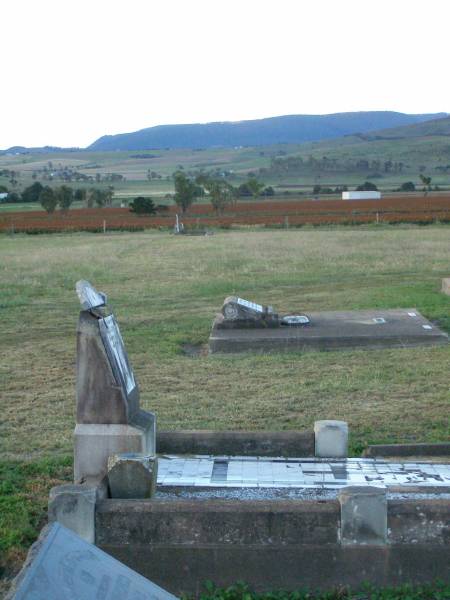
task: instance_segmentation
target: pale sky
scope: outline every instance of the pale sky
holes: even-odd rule
[[[450,112],[449,47],[450,0],[1,0],[1,41],[0,149],[15,145],[87,146],[101,135],[128,132],[159,124],[238,120],[289,114],[312,114],[364,110],[395,110],[408,113]]]

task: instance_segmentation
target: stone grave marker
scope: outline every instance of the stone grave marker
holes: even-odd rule
[[[265,306],[234,296],[228,296],[224,301],[222,308],[222,318],[217,324],[218,327],[227,329],[250,328],[256,328],[279,327],[279,322],[278,314],[274,313],[273,308],[269,306]]]
[[[87,542],[57,522],[43,530],[39,539],[32,547],[22,570],[14,581],[6,600],[175,600],[176,597],[129,568],[92,544]]]
[[[88,477],[97,477],[106,473],[108,456],[129,451],[151,455],[155,454],[156,421],[155,414],[140,409],[140,394],[138,384],[128,357],[118,324],[113,314],[109,314],[105,295],[96,291],[89,282],[82,280],[77,283],[76,288],[82,306],[77,327],[77,378],[76,385],[77,407],[77,425],[75,431],[75,481],[79,482]]]

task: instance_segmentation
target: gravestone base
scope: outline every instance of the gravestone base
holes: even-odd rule
[[[100,478],[107,473],[108,458],[112,455],[126,453],[140,453],[153,456],[156,452],[155,443],[155,418],[151,413],[144,413],[150,416],[146,419],[141,415],[139,424],[132,425],[92,424],[77,424],[74,433],[74,483],[80,483],[89,478]]]
[[[351,349],[374,349],[396,347],[432,346],[448,344],[448,335],[426,319],[415,308],[407,309],[325,312],[309,313],[310,324],[304,326],[294,327],[281,326],[277,328],[255,329],[222,329],[222,317],[214,321],[209,341],[209,349],[211,353],[232,353],[254,351],[259,352],[302,351],[300,352]]]

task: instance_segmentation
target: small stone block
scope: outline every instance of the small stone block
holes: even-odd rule
[[[108,460],[108,478],[111,498],[120,499],[140,499],[152,497],[155,493],[157,476],[157,459],[155,456],[129,453],[110,456]]]
[[[450,278],[446,278],[442,279],[442,286],[441,290],[444,294],[449,295],[450,295]]]
[[[341,543],[345,545],[384,545],[387,541],[387,502],[385,489],[369,486],[350,486],[343,489],[338,496],[341,507]]]
[[[346,458],[348,454],[348,425],[345,421],[329,420],[315,421],[314,427],[315,439],[315,456],[321,458]]]
[[[37,542],[32,546],[22,569],[13,582],[6,600],[119,600],[176,600],[174,596],[115,559],[94,545],[87,542],[57,522],[43,529]]]
[[[115,454],[130,453],[154,454],[155,439],[154,432],[154,421],[142,426],[122,425],[76,424],[74,438],[74,482],[79,483],[85,481],[90,477],[100,478],[106,474],[109,457]]]
[[[91,486],[72,484],[67,484],[54,487],[50,490],[48,510],[48,516],[49,522],[58,522],[74,532],[83,539],[91,543],[95,543],[95,509],[97,493],[97,487]]]

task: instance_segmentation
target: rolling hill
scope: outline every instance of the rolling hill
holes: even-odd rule
[[[160,148],[203,148],[269,145],[282,143],[295,144],[304,142],[338,138],[343,136],[395,128],[403,126],[418,125],[431,120],[435,122],[447,117],[447,113],[423,114],[411,115],[389,111],[374,111],[370,112],[354,112],[323,115],[291,115],[248,121],[177,125],[161,125],[129,133],[102,136],[86,149],[90,151],[142,150]]]

